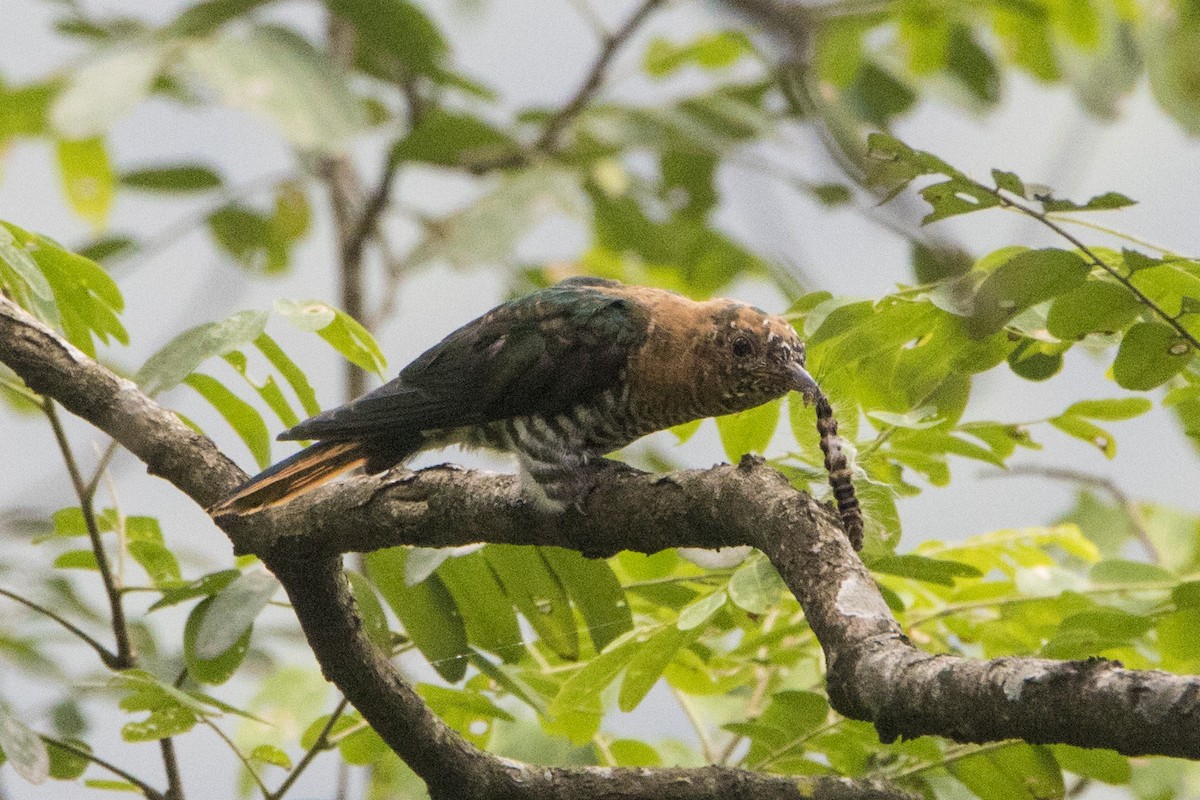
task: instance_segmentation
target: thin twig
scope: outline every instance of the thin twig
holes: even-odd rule
[[[1002,205],[1038,221],[1071,244],[1082,253],[1093,266],[1098,267],[1119,282],[1128,290],[1146,307],[1176,331],[1179,337],[1188,342],[1196,351],[1200,351],[1200,341],[1174,316],[1170,314],[1144,293],[1125,275],[1099,258],[1084,242],[1043,213],[1011,199],[998,190],[982,184],[978,184],[999,200]]]
[[[111,621],[117,647],[116,660],[110,667],[117,669],[132,667],[135,661],[124,612],[121,592],[114,578],[103,543],[92,501],[58,415],[53,401],[46,397],[41,405],[50,423],[81,507],[82,514],[111,610]]]
[[[713,741],[709,735],[703,720],[685,694],[673,686],[672,691],[696,733],[701,746],[701,752],[705,762],[710,764],[718,763]]]
[[[274,792],[264,792],[265,800],[279,800],[291,787],[318,754],[328,746],[329,736],[340,717],[349,705],[349,701],[344,696],[337,705],[310,748],[305,753],[290,773]]]
[[[90,499],[94,498],[96,492],[109,464],[116,453],[120,446],[116,440],[111,440],[104,450],[101,454],[91,479],[87,483],[85,487],[86,496]]]
[[[173,739],[168,737],[160,739],[160,749],[168,782],[168,787],[166,793],[167,800],[184,800],[185,796],[178,765]]]
[[[599,55],[574,95],[568,103],[548,119],[533,149],[544,152],[551,152],[557,148],[559,138],[563,131],[586,106],[598,91],[603,81],[610,63],[620,49],[645,20],[665,0],[645,0],[621,27],[603,40]]]
[[[272,795],[254,768],[250,760],[224,732],[216,723],[206,717],[201,717],[202,722],[219,737],[242,763],[265,798],[271,798]]]
[[[1006,475],[1026,475],[1044,477],[1095,487],[1106,492],[1121,505],[1129,519],[1134,535],[1155,564],[1162,564],[1162,555],[1148,533],[1145,518],[1136,502],[1111,479],[1081,471],[1067,468],[1047,467],[1029,464],[1010,465],[1005,472],[987,473],[986,477],[1002,477]]]
[[[7,597],[51,619],[92,647],[107,667],[111,669],[119,669],[119,657],[98,641],[69,621],[50,610],[32,601],[6,589],[0,588],[0,595]]]
[[[137,787],[145,796],[149,800],[171,800],[167,796],[150,785],[130,773],[87,750],[78,747],[66,741],[43,734],[39,737],[45,742],[105,769]]]

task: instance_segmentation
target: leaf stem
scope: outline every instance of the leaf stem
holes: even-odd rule
[[[978,183],[976,184],[998,199],[1003,207],[1009,208],[1038,221],[1074,246],[1090,261],[1093,266],[1098,267],[1124,286],[1128,290],[1146,307],[1173,329],[1197,351],[1200,351],[1200,341],[1191,333],[1173,316],[1169,314],[1161,307],[1134,285],[1131,279],[1103,261],[1084,242],[1064,228],[1044,212],[1037,211],[1004,195],[1000,190]]]
[[[310,748],[305,753],[290,773],[274,792],[264,792],[264,800],[280,800],[310,764],[317,754],[328,747],[330,734],[339,719],[350,703],[344,696],[337,705]]]
[[[112,773],[137,787],[145,796],[149,800],[170,800],[170,798],[140,779],[125,770],[86,750],[67,742],[41,733],[40,738],[45,742],[86,760]]]
[[[217,724],[206,716],[201,716],[201,721],[219,737],[242,763],[265,798],[270,798],[272,795],[253,766],[250,760]]]
[[[84,481],[52,399],[44,398],[42,408],[49,421],[79,502],[86,527],[111,610],[111,623],[117,645],[116,660],[108,666],[114,669],[122,669],[134,666],[135,657],[129,634],[120,590],[114,577],[103,543],[93,504],[94,493],[89,493],[88,485]]]
[[[1168,248],[1158,245],[1136,236],[1093,221],[1055,212],[1045,212],[1046,218],[1058,222],[1076,225],[1094,230],[1157,252],[1165,256],[1178,257],[1183,258],[1184,256]]]
[[[160,740],[160,750],[168,782],[168,786],[165,796],[166,800],[184,800],[185,796],[178,765],[173,738],[167,737]]]
[[[111,669],[120,669],[118,656],[81,629],[56,613],[24,597],[6,589],[0,588],[0,595],[19,603],[51,619],[89,645],[98,655],[105,665]]]

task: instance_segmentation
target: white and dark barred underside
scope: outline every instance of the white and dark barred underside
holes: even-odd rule
[[[576,405],[568,411],[553,415],[531,415],[508,418],[480,425],[426,433],[427,449],[452,444],[515,453],[521,468],[522,488],[531,499],[559,509],[564,503],[580,501],[599,471],[612,466],[603,456],[653,432],[705,416],[701,410],[683,405],[669,409],[654,409],[647,413],[629,402],[629,389],[607,391],[589,403]]]

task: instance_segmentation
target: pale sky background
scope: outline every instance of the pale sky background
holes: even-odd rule
[[[1157,108],[1144,84],[1126,101],[1121,121],[1102,124],[1083,114],[1063,87],[1047,88],[1009,73],[1002,107],[980,119],[932,101],[896,126],[902,139],[980,177],[998,166],[1078,200],[1113,189],[1141,201],[1139,206],[1103,217],[1103,222],[1184,253],[1200,253],[1200,230],[1195,223],[1200,148]],[[333,252],[322,195],[315,191],[317,227],[298,250],[297,265],[285,278],[253,281],[215,254],[203,232],[187,236],[120,277],[132,345],[112,357],[131,370],[183,328],[248,308],[267,308],[275,297],[337,299],[331,265]],[[754,250],[799,270],[814,287],[846,295],[875,297],[910,279],[906,244],[856,210],[828,211],[757,172],[729,171],[723,175],[722,227]],[[597,50],[593,36],[566,0],[499,0],[490,3],[438,2],[433,9],[451,40],[460,70],[497,88],[512,109],[532,103],[560,104],[574,90]],[[289,169],[291,155],[267,123],[226,108],[183,109],[157,100],[144,103],[114,127],[109,140],[118,168],[197,157],[241,183]],[[1017,456],[1014,462],[1069,466],[1112,478],[1131,495],[1200,511],[1200,464],[1167,412],[1158,408],[1138,420],[1107,425],[1119,439],[1118,457],[1108,462],[1094,449],[1042,425],[1034,433],[1048,451]],[[901,501],[905,551],[924,539],[957,539],[992,529],[1044,524],[1071,505],[1072,487],[1028,478],[977,480],[981,466],[958,460],[951,486]],[[418,353],[503,298],[503,275],[432,268],[405,283],[396,318],[377,333],[393,373]],[[1126,396],[1076,347],[1062,373],[1046,383],[1029,383],[1000,368],[977,380],[967,417],[1024,422],[1057,414],[1074,399]],[[72,245],[85,241],[88,227],[66,209],[49,147],[24,141],[0,160],[0,217]],[[125,511],[160,516],[168,541],[199,563],[228,556],[228,542],[199,510],[124,454],[113,467]],[[40,418],[17,420],[4,416],[5,458],[0,459],[0,506],[48,509],[71,504],[66,477],[55,459],[26,457],[51,447],[50,433]],[[0,29],[0,73],[10,85],[41,77],[77,58],[78,46],[52,34],[53,4],[36,0],[5,0]],[[211,778],[212,772],[234,772],[234,761],[209,734],[184,736],[181,756],[190,800],[232,797],[232,779]],[[1048,245],[1052,240],[1013,217],[991,212],[940,224],[978,255],[1013,241]],[[213,200],[171,201],[121,193],[113,217],[115,230],[159,231],[211,207]],[[293,357],[303,352],[323,405],[339,402],[341,368],[326,348],[271,323]],[[630,716],[618,714],[609,728],[663,737],[691,737],[677,708],[664,692]],[[765,152],[814,181],[838,178],[812,134],[795,132]],[[520,248],[527,259],[572,257],[587,244],[581,227],[567,218],[541,225]],[[432,209],[450,209],[470,195],[466,181],[424,173],[403,178],[400,189],[407,203],[419,198]],[[720,14],[714,5],[678,4],[654,18],[638,42],[659,34],[681,39]],[[163,397],[205,426],[240,464],[254,472],[246,448],[184,388]],[[0,798],[42,800],[107,796],[55,781],[36,788],[0,768]],[[636,75],[643,47],[635,41],[617,61],[610,94],[635,101],[660,90]],[[97,751],[123,764],[140,754],[154,764],[143,771],[158,782],[157,748],[122,746],[114,723],[98,718]],[[18,676],[0,675],[0,694],[36,723],[50,701]],[[86,7],[166,21],[185,2],[88,1]],[[710,422],[705,433],[671,455],[691,467],[723,460]],[[323,23],[310,4],[287,2],[274,5],[272,14],[317,31]],[[332,787],[331,759],[308,773],[294,798],[328,795]],[[786,301],[769,287],[741,283],[728,294],[780,311]],[[354,149],[367,171],[380,161],[380,141],[362,141]],[[84,425],[70,424],[81,453],[103,440]],[[619,22],[633,3],[596,3],[606,21]],[[6,536],[6,558],[32,558],[28,545]],[[213,762],[209,776],[196,776],[201,755]],[[294,621],[280,611],[271,623],[282,627]]]

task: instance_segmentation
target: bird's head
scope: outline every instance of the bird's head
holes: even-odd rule
[[[815,401],[819,393],[818,385],[805,368],[805,346],[790,323],[781,317],[744,304],[727,301],[712,317],[713,325],[707,347],[717,391],[724,406],[730,411],[749,409],[793,391],[800,391],[806,403]]]

